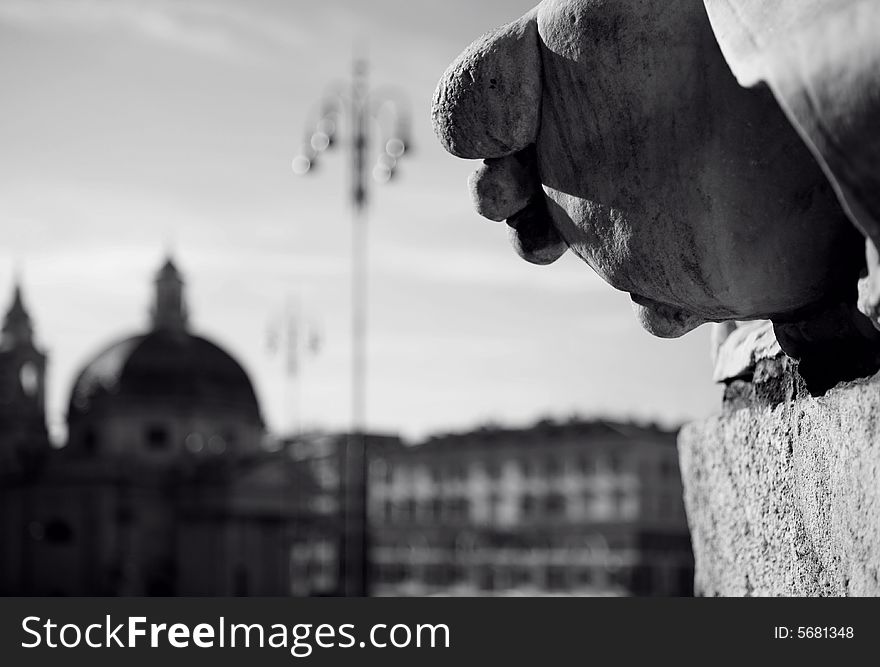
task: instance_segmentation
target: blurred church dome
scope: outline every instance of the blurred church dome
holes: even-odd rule
[[[227,352],[204,338],[188,333],[178,334],[159,330],[127,338],[110,346],[87,364],[80,374],[72,391],[68,415],[86,414],[96,408],[106,408],[114,402],[161,402],[171,404],[180,409],[215,407],[237,412],[259,421],[259,408],[253,387],[245,371]]]
[[[169,258],[156,275],[151,331],[116,342],[93,358],[80,373],[72,389],[68,410],[69,444],[75,450],[91,453],[140,453],[160,460],[176,454],[205,455],[257,450],[260,445],[263,426],[258,402],[252,383],[241,365],[219,346],[190,332],[181,275]]]

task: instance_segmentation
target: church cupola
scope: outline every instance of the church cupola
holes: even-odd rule
[[[188,316],[183,294],[184,283],[179,272],[169,257],[159,271],[155,280],[155,295],[152,313],[152,324],[154,330],[176,331],[181,332],[186,330]]]

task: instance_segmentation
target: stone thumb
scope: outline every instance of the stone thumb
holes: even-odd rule
[[[469,46],[445,72],[434,94],[432,116],[435,133],[446,150],[456,156],[471,159],[504,157],[523,149],[535,142],[539,125],[542,88],[539,41],[536,14],[534,10],[516,21],[484,35]]]

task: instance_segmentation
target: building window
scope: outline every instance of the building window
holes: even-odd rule
[[[590,458],[586,456],[580,456],[578,459],[578,468],[582,475],[587,476],[593,474],[595,471],[595,462]]]
[[[564,568],[559,566],[552,565],[547,567],[546,576],[547,588],[551,591],[557,591],[564,590],[568,587],[567,582],[566,572]]]
[[[480,589],[484,591],[492,591],[495,587],[495,572],[490,567],[485,567],[478,570],[477,584]]]
[[[548,517],[553,518],[561,517],[565,514],[566,508],[566,499],[562,494],[556,493],[549,493],[545,499],[545,512]]]
[[[467,500],[462,498],[453,498],[446,501],[444,510],[446,519],[456,521],[463,521],[468,518],[469,506]]]
[[[625,491],[621,489],[615,489],[612,494],[613,510],[614,514],[618,517],[622,517],[624,513],[624,508],[627,495]]]
[[[500,519],[502,508],[502,499],[500,495],[496,493],[491,493],[488,499],[489,513],[489,521],[492,523],[497,523]]]
[[[168,448],[169,442],[169,435],[166,427],[159,425],[151,425],[147,427],[145,435],[147,447],[152,450],[163,450]]]
[[[593,489],[585,489],[583,493],[583,502],[585,511],[587,515],[592,515],[596,513],[596,504],[597,500],[596,495]]]
[[[622,471],[623,467],[622,457],[618,453],[613,453],[609,456],[608,463],[610,472],[615,473],[619,473]]]
[[[524,518],[531,518],[534,512],[535,508],[535,498],[531,495],[527,494],[523,495],[520,501],[520,505],[521,513]]]
[[[99,441],[98,435],[96,431],[93,427],[88,427],[83,434],[83,445],[86,453],[91,455],[96,453],[98,449]]]
[[[532,582],[532,572],[527,568],[524,567],[514,568],[512,577],[514,585],[521,587],[530,585]]]
[[[462,521],[469,521],[471,513],[471,504],[469,500],[464,498],[458,500],[459,512],[459,516]]]
[[[46,541],[52,544],[60,545],[65,544],[69,544],[73,539],[73,532],[68,522],[58,518],[49,520],[45,523],[43,535]]]

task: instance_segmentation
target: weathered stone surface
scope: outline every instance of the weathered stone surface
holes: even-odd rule
[[[497,159],[532,147],[549,218],[562,240],[613,287],[631,293],[638,322],[655,335],[672,338],[708,321],[771,319],[775,324],[795,325],[842,303],[854,306],[862,268],[860,309],[878,324],[880,308],[880,257],[869,240],[880,241],[879,192],[880,137],[875,120],[880,104],[880,43],[875,39],[880,13],[876,4],[852,0],[817,0],[807,3],[768,3],[757,0],[708,0],[712,24],[702,3],[617,0],[545,0],[520,19],[475,41],[445,73],[437,89],[433,113],[436,133],[447,150],[461,157]],[[490,178],[484,192],[474,192],[478,210],[494,219],[512,209],[494,195],[520,191]],[[830,354],[819,336],[807,336],[810,353]],[[841,328],[847,334],[861,327],[848,322]],[[831,332],[835,344],[845,336]]]
[[[545,0],[518,21],[476,40],[445,73],[437,89],[433,113],[436,133],[445,147],[456,155],[475,158],[503,157],[533,144],[540,181],[552,224],[569,247],[614,287],[631,293],[639,322],[657,336],[677,336],[706,321],[762,318],[789,319],[825,300],[850,298],[864,263],[864,240],[851,224],[818,165],[766,86],[741,87],[726,64],[701,3],[631,2],[627,0]],[[500,211],[478,195],[478,208],[497,218]]]
[[[703,0],[716,36],[730,68],[743,86],[752,86],[764,81],[780,101],[781,105],[832,182],[850,218],[876,244],[880,238],[880,134],[876,120],[880,99],[880,4],[867,0],[816,0],[789,2],[767,2],[763,0]],[[873,250],[874,257],[868,257],[869,269],[879,267],[877,253]]]
[[[776,339],[771,322],[759,320],[742,324],[731,329],[724,340],[718,342],[714,361],[713,378],[714,382],[728,382],[735,379],[752,376],[757,362],[766,359],[771,359],[781,356],[783,352]],[[719,329],[724,325],[718,325]]]
[[[781,403],[809,394],[806,383],[799,373],[799,364],[784,353],[777,341],[772,322],[763,320],[743,323],[726,322],[714,325],[713,333],[714,369],[713,380],[724,385],[722,409],[726,412],[747,408],[775,407]]]
[[[530,200],[540,192],[534,162],[520,153],[502,158],[486,159],[481,167],[471,174],[468,183],[474,208],[483,217],[498,222],[508,219],[526,207]]]
[[[802,397],[770,409],[745,409],[686,426],[678,437],[685,496],[696,563],[696,591],[703,595],[746,596],[880,595],[880,379],[874,378],[836,387],[820,398]]]
[[[543,199],[535,198],[524,209],[508,219],[510,243],[520,257],[532,263],[541,265],[552,263],[565,253],[568,247],[556,229],[552,224]]]
[[[773,408],[783,403],[810,395],[807,385],[800,373],[800,364],[783,354],[777,356],[758,359],[755,364],[751,376],[731,379],[724,383],[724,389],[722,407],[722,412],[732,412],[745,408]]]
[[[533,11],[519,19],[488,33],[477,40],[456,59],[443,76],[444,85],[438,86],[434,96],[432,111],[435,132],[445,149],[454,155],[465,158],[496,158],[510,155],[534,143],[539,122],[541,97],[540,56],[537,46],[537,28]]]

